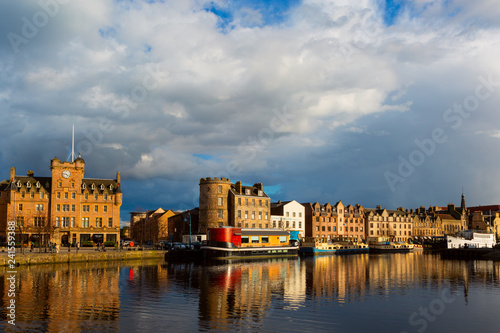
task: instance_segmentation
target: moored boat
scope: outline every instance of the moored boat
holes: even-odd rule
[[[368,245],[363,243],[343,242],[331,242],[312,237],[304,238],[300,247],[299,248],[299,252],[304,255],[312,255],[335,254],[346,254],[367,253],[369,249]]]
[[[209,228],[207,232],[207,245],[201,247],[204,257],[210,259],[227,259],[240,258],[263,257],[267,256],[272,257],[297,256],[299,247],[296,245],[290,245],[290,234],[286,231],[274,229],[256,229],[229,227],[220,227],[218,228]]]
[[[405,253],[413,251],[414,245],[409,243],[401,242],[393,242],[387,237],[368,237],[368,244],[370,249],[370,253]]]

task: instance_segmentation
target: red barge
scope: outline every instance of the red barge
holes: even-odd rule
[[[297,256],[299,247],[295,245],[290,245],[290,234],[286,231],[274,229],[256,229],[229,227],[221,227],[217,228],[209,228],[207,232],[207,245],[200,247],[205,258],[221,258],[226,259],[256,257],[274,257]]]

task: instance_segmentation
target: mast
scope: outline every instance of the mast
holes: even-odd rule
[[[72,130],[72,145],[71,160],[72,164],[74,161],[74,125],[73,123]]]

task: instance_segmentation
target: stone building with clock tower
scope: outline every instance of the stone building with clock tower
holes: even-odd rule
[[[16,242],[26,244],[44,244],[48,242],[63,245],[82,243],[87,244],[93,243],[119,242],[120,210],[122,198],[120,174],[118,171],[115,179],[85,178],[85,161],[80,156],[72,162],[63,162],[56,158],[51,161],[51,177],[36,177],[33,171],[28,171],[26,176],[16,175],[15,167],[11,168],[10,179],[0,182],[0,242],[6,239],[9,224],[16,224]]]

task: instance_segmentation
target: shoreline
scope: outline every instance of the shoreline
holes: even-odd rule
[[[36,253],[30,252],[24,254],[16,253],[13,259],[9,257],[7,252],[0,253],[0,266],[8,266],[12,264],[12,260],[15,260],[15,266],[17,267],[23,265],[38,265],[62,263],[96,262],[103,261],[116,261],[131,260],[154,259],[164,259],[165,251],[157,250],[146,250],[122,251],[108,250],[105,252],[101,252],[79,251],[79,253],[74,252],[54,253]]]

